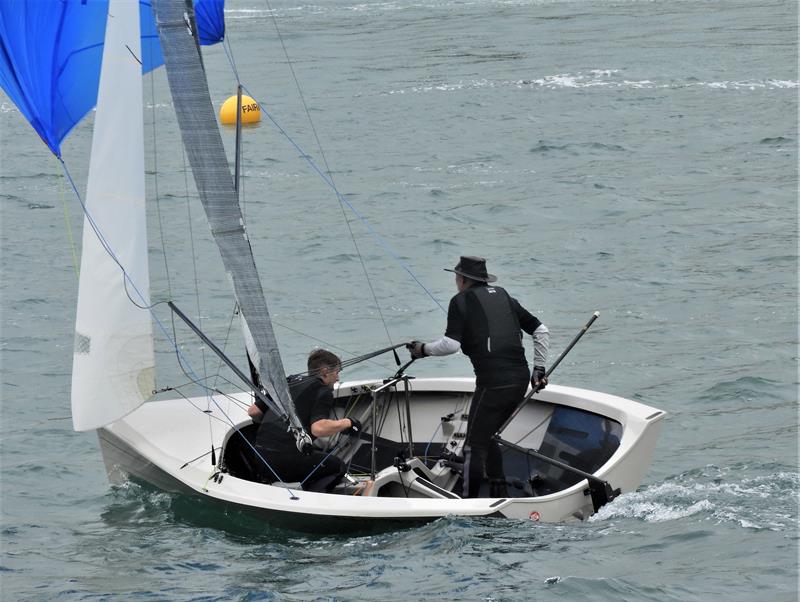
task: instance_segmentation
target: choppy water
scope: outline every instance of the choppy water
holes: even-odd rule
[[[650,472],[639,491],[625,494],[585,524],[547,525],[491,520],[445,519],[407,530],[364,536],[311,537],[256,524],[251,518],[204,509],[195,500],[133,486],[108,486],[94,435],[73,433],[69,420],[69,381],[76,282],[65,212],[79,243],[80,211],[53,159],[5,97],[0,98],[2,237],[2,552],[0,584],[3,600],[145,599],[170,600],[446,599],[525,600],[796,600],[798,583],[797,332],[797,5],[794,1],[559,0],[273,3],[273,10],[255,0],[228,0],[230,50],[244,83],[303,150],[325,168],[273,25],[276,18],[333,176],[341,191],[442,305],[454,291],[447,268],[462,254],[484,254],[501,283],[550,325],[556,354],[596,308],[602,318],[553,376],[553,380],[642,400],[669,412]],[[289,370],[299,370],[314,339],[360,353],[412,337],[435,337],[443,328],[444,314],[351,213],[356,251],[336,199],[268,120],[247,132],[244,166],[247,220]],[[186,206],[183,167],[162,72],[147,85],[150,193],[158,192],[170,278],[164,268],[158,211],[152,216],[154,298],[172,297],[196,314],[188,225],[195,235],[203,326],[219,341],[228,333],[232,302],[198,205]],[[89,118],[64,146],[66,163],[83,191],[92,124]],[[216,104],[234,92],[234,78],[222,47],[205,51]],[[417,374],[469,374],[463,357],[420,362]],[[184,383],[165,344],[160,346],[160,385]],[[179,335],[197,370],[217,368],[186,332]],[[382,361],[344,375],[383,374],[391,365]],[[361,252],[381,311],[379,315],[357,255]]]

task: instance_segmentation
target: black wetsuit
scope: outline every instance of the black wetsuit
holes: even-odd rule
[[[463,497],[478,497],[485,467],[490,484],[490,497],[507,496],[501,450],[492,437],[513,411],[524,395],[531,377],[522,342],[522,331],[532,334],[542,323],[524,308],[501,287],[478,283],[454,296],[449,303],[446,336],[460,342],[462,352],[470,358],[476,375],[476,388],[470,407],[467,432],[464,449]]]
[[[268,463],[269,467],[260,462],[262,478],[266,481],[301,482],[303,489],[314,491],[330,491],[344,476],[346,469],[342,462],[336,457],[316,450],[307,455],[298,451],[294,436],[287,432],[286,425],[271,413],[266,413],[256,436],[255,447]],[[297,415],[306,432],[313,438],[310,425],[318,420],[331,418],[334,400],[331,388],[323,384],[322,380],[317,377],[309,377],[290,387]],[[260,409],[266,410],[262,404],[257,403]]]

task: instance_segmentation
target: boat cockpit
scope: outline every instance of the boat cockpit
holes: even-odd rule
[[[336,403],[331,419],[355,415],[365,427],[359,439],[341,435],[316,439],[314,443],[321,451],[333,453],[348,466],[348,475],[332,493],[398,497],[460,498],[463,454],[471,392],[446,389],[430,390],[387,388],[380,392],[381,383],[338,387],[335,393]],[[539,400],[527,403],[498,438],[506,477],[505,497],[537,497],[559,492],[570,487],[603,466],[620,446],[623,425],[613,419],[574,407]],[[237,478],[299,489],[301,483],[282,483],[265,478],[258,464],[270,461],[260,456],[253,446],[259,425],[244,423],[229,432],[224,444],[221,469]],[[483,483],[480,497],[491,497],[488,483]]]

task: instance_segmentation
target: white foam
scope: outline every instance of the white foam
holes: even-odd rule
[[[718,478],[729,471],[708,467],[718,471],[713,475],[704,475],[715,479],[708,482],[665,482],[640,491],[622,495],[613,502],[600,509],[589,521],[600,521],[616,518],[630,518],[643,520],[647,522],[658,522],[683,519],[696,514],[707,513],[705,520],[738,524],[741,528],[783,530],[796,520],[784,511],[785,505],[780,498],[791,496],[798,490],[799,474],[785,472],[745,479],[738,482],[724,482]],[[773,508],[766,506],[763,500],[770,500]]]
[[[658,502],[636,499],[637,494],[619,496],[613,503],[605,506],[588,520],[593,521],[600,521],[615,518],[634,518],[643,520],[647,522],[661,522],[682,519],[702,512],[713,511],[714,505],[708,500],[701,500],[687,507],[673,506]]]
[[[800,82],[793,80],[771,79],[758,80],[690,81],[678,81],[662,82],[652,79],[634,79],[618,78],[619,70],[613,69],[594,69],[587,72],[553,74],[531,79],[507,80],[496,80],[480,79],[465,81],[445,82],[387,91],[380,93],[386,95],[411,93],[415,94],[437,92],[452,92],[471,89],[515,87],[521,89],[535,88],[558,89],[606,88],[611,89],[678,89],[703,88],[721,90],[748,90],[793,89],[798,88]]]

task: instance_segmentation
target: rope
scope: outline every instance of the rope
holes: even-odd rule
[[[131,296],[127,288],[127,283],[130,282],[131,286],[144,304],[145,296],[140,292],[119,260],[108,242],[105,238],[89,212],[73,181],[69,171],[63,159],[59,159],[66,175],[81,206],[88,221],[104,249],[121,270],[124,278],[126,295],[133,304],[141,309],[147,309],[167,340],[171,343],[175,351],[179,367],[192,383],[209,392],[208,398],[217,408],[227,421],[217,417],[193,404],[189,398],[176,388],[179,394],[198,410],[209,416],[209,425],[212,418],[231,426],[238,432],[279,481],[282,480],[258,451],[240,432],[234,422],[215,399],[212,393],[219,393],[230,399],[227,395],[219,391],[214,391],[209,387],[203,384],[201,379],[196,375],[177,344],[177,339],[174,319],[172,315],[172,326],[174,338],[170,337],[166,328],[155,313],[154,308],[162,302],[146,306],[136,303]],[[319,463],[306,478],[303,484],[319,466]],[[321,463],[336,449],[334,448]],[[295,496],[288,489],[289,496]]]
[[[227,346],[232,328],[236,315],[238,315],[238,304],[234,304],[234,308],[231,314],[224,342],[223,341],[222,351],[225,352],[227,348]],[[223,378],[223,380],[228,380],[221,377],[220,372],[223,362],[221,358],[218,358],[218,363],[215,375],[215,385],[216,383],[216,379]]]
[[[339,191],[334,182],[327,160],[290,59],[282,36],[277,26],[277,22],[273,13],[272,18],[310,124],[327,173],[323,173],[316,164],[287,133],[268,112],[264,111],[269,119],[281,133],[301,154],[313,169],[332,189],[336,195],[353,243],[389,341],[391,342],[391,335],[377,299],[368,271],[345,211],[345,205],[359,219],[378,242],[428,295],[442,311],[446,310],[384,239],[375,231],[369,223]],[[172,320],[173,339],[169,334],[166,328],[153,311],[162,301],[147,305],[147,301],[115,254],[113,249],[90,214],[74,182],[64,161],[59,157],[63,169],[80,203],[87,220],[101,245],[123,273],[123,286],[128,299],[138,308],[148,310],[161,332],[174,348],[180,369],[196,385],[211,392],[211,389],[203,384],[179,349],[173,315]],[[187,200],[197,303],[198,319],[200,319],[199,288],[197,274],[193,232],[191,232],[191,213],[187,185]],[[158,179],[156,170],[156,200],[158,208],[158,218],[163,250],[165,251],[163,223],[162,225],[158,188]],[[240,432],[231,419],[214,398],[213,394],[208,394],[209,406],[212,401],[236,432]],[[239,79],[229,42],[226,37],[227,45],[223,44],[237,80]],[[168,284],[168,294],[171,299],[171,281],[167,259],[164,251],[165,270]],[[242,435],[245,440],[278,479],[277,474],[249,441]],[[305,483],[321,464],[336,450],[335,446],[301,483]],[[70,237],[77,274],[77,258],[70,230]],[[140,300],[141,304],[130,295],[129,284]],[[205,353],[203,349],[204,374],[206,371]],[[265,1],[272,14],[272,10],[268,0]],[[186,179],[185,158],[184,153],[184,175]],[[209,429],[212,415],[206,411],[209,416]],[[190,400],[183,393],[178,391],[185,399]],[[155,141],[155,115],[153,125]],[[153,98],[153,111],[156,104]],[[154,95],[152,86],[150,96]],[[387,418],[385,412],[382,422]],[[154,150],[154,159],[158,160]],[[224,421],[214,415],[217,420]],[[192,406],[201,411],[196,405]]]
[[[273,324],[279,326],[292,332],[310,339],[322,344],[327,349],[335,349],[347,355],[355,356],[355,353],[329,342],[286,325],[272,319]],[[352,360],[345,360],[342,364],[343,367],[357,363]],[[390,370],[389,368],[377,362],[370,362],[386,370]],[[298,376],[307,375],[308,371],[296,374]]]
[[[318,464],[314,466],[314,467],[305,478],[301,482],[301,488],[305,484],[308,479],[314,474],[319,467],[323,465],[326,460],[337,450],[338,444],[332,448]]]
[[[230,401],[236,404],[241,408],[245,408],[249,407],[250,403],[239,400],[228,393],[226,393],[216,387],[216,384],[208,385],[200,384],[212,378],[221,379],[227,384],[236,389],[241,393],[248,394],[252,392],[238,384],[220,375],[210,376],[210,375],[202,379],[195,380],[191,379],[187,382],[182,383],[169,387],[165,387],[156,391],[156,393],[160,393],[174,390],[191,385],[196,385],[211,390],[224,396]]]
[[[80,270],[76,247],[72,231],[72,226],[65,194],[63,179],[59,178],[59,196],[62,202],[66,227],[72,258],[74,271],[77,279],[79,279]]]
[[[302,105],[310,126],[326,171],[335,190],[335,184],[333,184],[333,176],[331,171],[315,125],[307,105],[303,91],[294,69],[274,12],[268,0],[264,0],[272,17],[272,21],[293,79],[295,83]],[[390,344],[392,343],[392,338],[368,271],[366,265],[349,221],[343,204],[340,199],[340,208],[352,242],[361,266],[376,308]],[[231,61],[233,61],[232,51],[228,56]],[[238,84],[238,76],[238,72],[236,75]]]
[[[401,266],[414,281],[445,314],[446,310],[388,243],[338,190],[332,178],[330,170],[303,96],[302,92],[282,37],[275,21],[274,12],[269,5],[269,0],[265,0],[272,16],[288,64],[297,87],[321,154],[327,173],[323,172],[315,162],[264,107],[263,103],[245,86],[240,82],[234,59],[229,48],[230,43],[226,34],[226,42],[223,46],[238,84],[242,85],[244,91],[258,102],[262,112],[317,174],[333,191],[339,201],[340,206],[346,206],[364,225],[377,242],[397,264]],[[389,333],[363,260],[348,220],[344,218],[363,268],[380,316],[389,336]]]
[[[220,410],[229,422],[227,423],[222,419],[211,414],[208,414],[209,420],[214,419],[227,425],[230,424],[247,444],[255,454],[264,464],[270,471],[275,476],[276,480],[282,482],[281,478],[255,446],[247,439],[241,431],[220,408]],[[203,410],[193,403],[190,398],[186,396],[183,392],[178,389],[175,389],[181,397],[196,409],[202,412]],[[216,391],[225,397],[231,399],[228,395],[220,391]],[[290,491],[290,496],[294,496],[293,495]]]
[[[432,435],[431,438],[426,446],[423,456],[426,466],[428,466],[428,453],[433,441],[438,433],[442,426],[442,422],[441,419],[437,427],[437,428]]]
[[[197,327],[202,330],[202,316],[200,302],[199,286],[197,272],[197,262],[195,246],[195,240],[193,232],[191,206],[188,183],[185,149],[181,148],[182,153],[186,205],[188,226],[190,238],[190,247],[192,262],[196,305],[197,315]],[[205,351],[205,344],[201,348],[201,357],[203,368],[203,375],[208,376]],[[209,439],[213,445],[213,433],[209,419]],[[210,396],[206,407],[210,410],[211,404]],[[174,328],[174,314],[172,317]]]
[[[262,103],[256,99],[262,111],[278,130],[300,154],[300,155],[334,192],[338,199],[348,207],[359,219],[382,248],[397,262],[445,314],[446,310],[418,278],[407,264],[400,258],[398,254],[361,214],[338,190],[335,185],[322,171],[313,160],[294,140],[264,107]],[[254,96],[251,92],[245,88],[249,96]]]
[[[87,208],[83,199],[78,191],[76,186],[66,165],[62,158],[57,158],[61,164],[65,174],[82,208],[87,221],[94,232],[98,240],[103,248],[120,269],[123,275],[123,288],[128,298],[137,308],[142,309],[151,310],[163,301],[154,304],[146,305],[141,305],[131,297],[128,287],[129,283],[143,304],[146,303],[146,298],[138,289],[128,273],[117,257],[110,245],[106,240]]]
[[[129,299],[136,307],[147,310],[163,335],[175,350],[180,368],[192,383],[206,390],[211,391],[194,372],[189,363],[183,355],[176,341],[170,335],[167,329],[155,313],[154,308],[158,305],[166,302],[163,301],[149,305],[141,305],[132,298],[127,288],[129,283],[142,302],[145,303],[145,297],[139,290],[105,238],[88,210],[84,201],[79,192],[63,159],[58,158],[66,175],[81,206],[87,221],[104,249],[121,270],[123,275],[125,292]],[[190,404],[200,411],[230,426],[239,432],[234,422],[212,395],[208,396],[227,421],[221,419],[199,408],[193,404]],[[223,395],[227,397],[223,392],[215,391]],[[179,391],[184,398],[189,399]],[[287,490],[290,496],[294,495]],[[173,318],[173,331],[174,329],[174,316]]]

